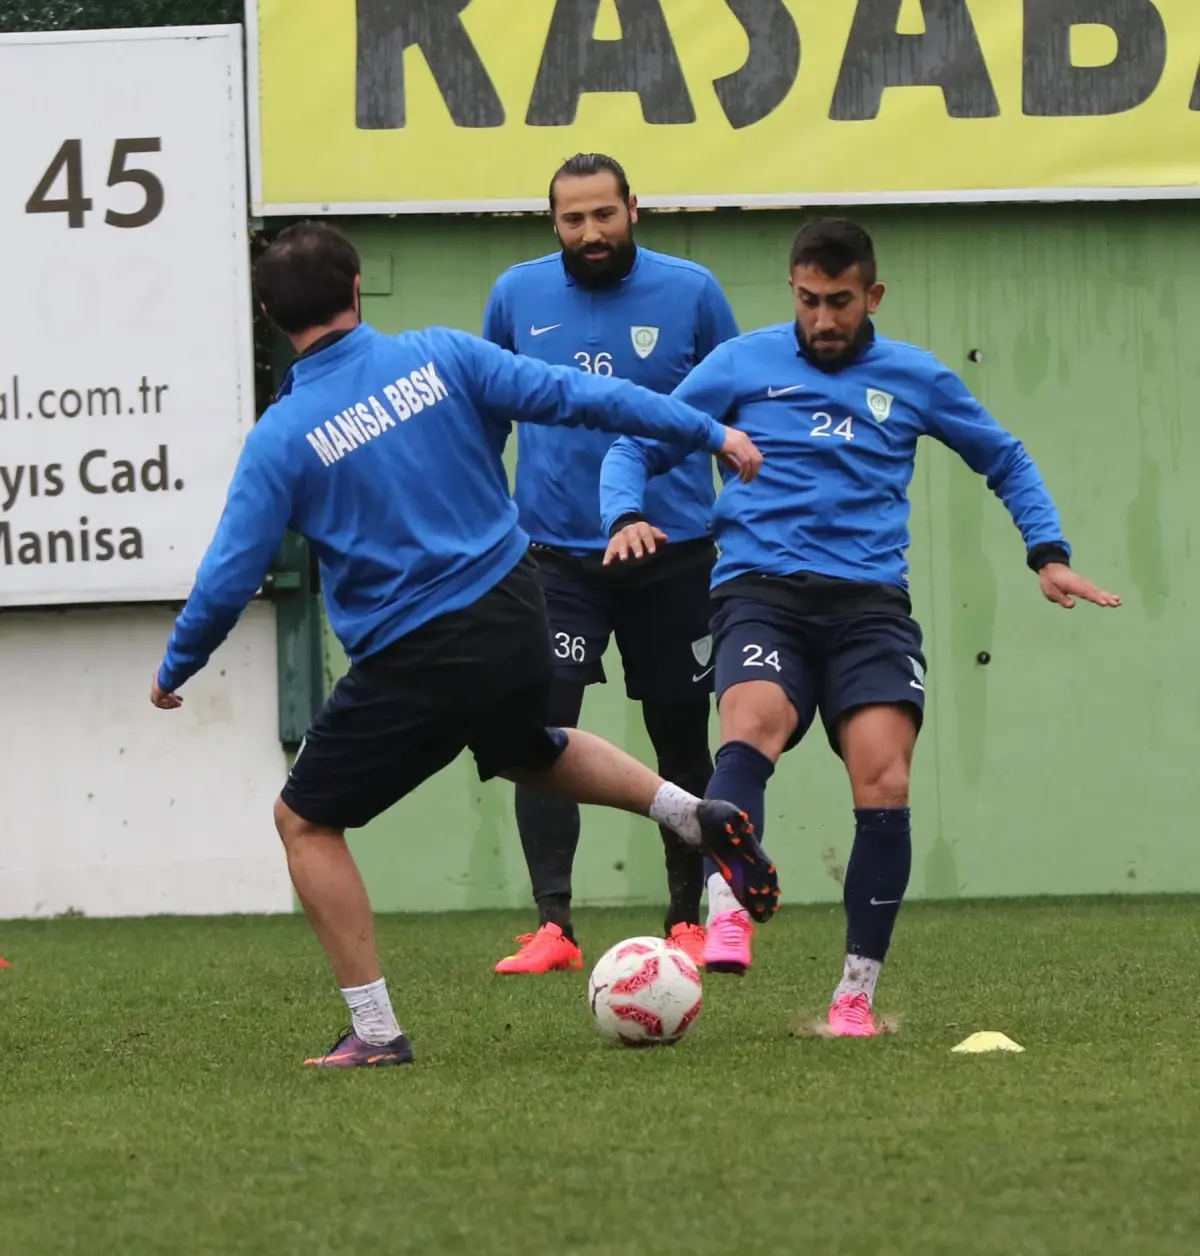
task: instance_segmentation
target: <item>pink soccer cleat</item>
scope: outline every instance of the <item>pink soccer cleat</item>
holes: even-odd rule
[[[879,1033],[867,995],[863,993],[851,993],[847,992],[837,996],[829,1010],[827,1028],[831,1036],[846,1037],[873,1037]]]
[[[743,976],[752,964],[751,938],[754,932],[754,925],[745,909],[718,913],[707,926],[703,952],[703,961],[706,972],[726,973]]]

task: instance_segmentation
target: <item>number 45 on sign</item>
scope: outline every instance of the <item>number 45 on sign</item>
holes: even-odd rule
[[[67,214],[67,226],[73,230],[86,226],[86,214],[93,209],[93,201],[84,191],[82,140],[68,139],[63,141],[25,205],[28,214]],[[161,152],[161,139],[157,137],[119,138],[113,143],[107,183],[110,188],[126,183],[138,185],[144,193],[142,205],[130,213],[108,208],[103,221],[110,226],[127,229],[146,226],[160,216],[165,202],[164,188],[158,176],[145,168],[127,165],[129,156]],[[65,194],[51,199],[51,192],[61,177],[65,183]]]

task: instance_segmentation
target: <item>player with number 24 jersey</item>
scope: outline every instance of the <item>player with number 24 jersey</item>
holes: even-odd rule
[[[836,219],[811,222],[795,239],[789,269],[796,321],[748,333],[719,347],[676,389],[676,396],[748,434],[765,456],[759,480],[745,487],[726,480],[713,517],[720,552],[713,576],[713,634],[722,743],[709,787],[738,803],[762,833],[766,785],[782,753],[799,742],[819,714],[830,744],[846,765],[857,825],[843,885],[847,925],[846,964],[822,1030],[838,1036],[871,1037],[879,1028],[872,1009],[875,986],[910,875],[911,842],[908,794],[910,763],[924,715],[926,659],[908,593],[909,493],[919,438],[930,435],[958,453],[1009,509],[1046,598],[1069,608],[1077,596],[1106,607],[1120,602],[1074,573],[1058,512],[1032,459],[1018,438],[995,422],[957,375],[928,352],[877,334],[872,319],[884,295],[871,238],[856,224]],[[603,519],[612,537],[605,562],[621,564],[656,522],[647,509],[646,483],[681,459],[683,452],[654,441],[621,438],[607,456],[601,478]],[[714,919],[711,887],[706,967],[743,975],[751,962],[749,915],[728,897]]]

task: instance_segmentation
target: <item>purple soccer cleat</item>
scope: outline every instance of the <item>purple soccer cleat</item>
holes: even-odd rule
[[[325,1055],[307,1059],[304,1065],[325,1068],[351,1068],[382,1067],[412,1064],[414,1058],[411,1044],[403,1033],[385,1045],[367,1044],[351,1030],[346,1032],[330,1049]]]
[[[754,921],[765,922],[778,910],[780,893],[775,865],[770,861],[759,844],[748,816],[732,803],[715,799],[701,801],[698,811],[702,849],[713,861],[740,904],[744,907]]]

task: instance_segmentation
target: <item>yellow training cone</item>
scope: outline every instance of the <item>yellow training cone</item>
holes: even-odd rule
[[[1001,1033],[992,1031],[982,1031],[973,1034],[953,1048],[953,1052],[966,1053],[981,1053],[995,1051],[1024,1052],[1025,1048]]]

